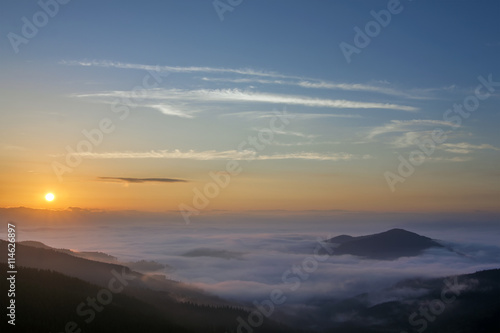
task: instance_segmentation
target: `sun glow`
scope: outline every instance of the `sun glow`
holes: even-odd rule
[[[45,195],[45,199],[49,202],[53,201],[55,198],[54,194],[50,193],[48,193]]]

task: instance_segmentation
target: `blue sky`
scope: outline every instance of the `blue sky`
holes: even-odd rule
[[[209,171],[222,170],[227,160],[241,160],[245,152],[237,151],[239,142],[267,127],[273,112],[285,110],[295,118],[283,131],[274,133],[273,139],[227,190],[211,203],[213,209],[250,209],[330,209],[437,210],[440,201],[445,209],[494,210],[498,201],[499,87],[480,103],[478,109],[457,128],[442,118],[444,112],[474,93],[480,76],[499,82],[500,30],[498,20],[500,5],[499,1],[402,1],[388,25],[347,62],[338,44],[344,42],[354,45],[355,27],[363,29],[373,18],[370,12],[385,10],[392,1],[243,1],[220,19],[211,1],[72,1],[59,6],[58,13],[15,53],[7,34],[22,34],[23,16],[31,22],[41,7],[34,1],[3,1],[0,14],[0,59],[2,170],[8,188],[17,195],[0,202],[3,206],[24,205],[41,208],[35,198],[21,199],[21,193],[35,193],[34,188],[56,188],[61,194],[60,207],[75,206],[118,208],[130,205],[151,210],[176,209],[179,203],[190,202],[193,188],[207,183]],[[53,173],[53,161],[63,162],[66,145],[75,146],[82,138],[81,130],[94,128],[104,116],[113,119],[115,128],[82,164],[59,180]],[[391,193],[383,172],[396,172],[400,156],[407,158],[416,147],[414,138],[427,139],[435,127],[443,130],[448,137],[408,181],[397,183],[397,194]],[[144,90],[145,96],[122,122],[109,106],[139,85],[151,69],[159,69],[163,76],[158,87]],[[187,180],[186,184],[133,184],[125,189],[97,180],[101,177],[132,178],[171,178]],[[117,199],[103,204],[101,195]]]
[[[401,2],[402,12],[393,16],[391,22],[354,61],[353,66],[347,66],[338,46],[341,41],[352,42],[354,25],[362,27],[371,19],[370,10],[378,11],[386,8],[388,1],[348,1],[307,3],[302,1],[244,1],[231,12],[226,12],[224,22],[220,21],[211,1],[149,1],[147,5],[133,1],[86,2],[73,0],[61,6],[60,10],[30,43],[17,55],[10,51],[8,40],[3,39],[2,58],[9,61],[32,60],[47,62],[65,59],[102,59],[138,63],[190,66],[194,63],[205,66],[237,68],[248,66],[260,69],[328,79],[336,78],[356,82],[382,78],[391,82],[423,86],[467,83],[467,74],[472,76],[494,68],[498,49],[498,3],[494,1],[423,1]],[[33,1],[7,1],[2,12],[2,31],[19,33],[22,25],[21,17],[25,16],[29,18],[41,8]],[[401,69],[408,73],[406,79],[401,79]]]

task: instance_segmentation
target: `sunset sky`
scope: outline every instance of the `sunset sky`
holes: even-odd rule
[[[247,211],[252,210],[313,210],[453,212],[500,211],[500,139],[498,128],[500,121],[500,1],[401,1],[397,12],[372,38],[347,60],[340,46],[342,42],[356,47],[355,34],[376,18],[370,12],[387,11],[389,1],[246,1],[219,14],[211,1],[71,1],[44,15],[37,1],[3,1],[0,7],[0,183],[0,207],[63,209],[70,207],[111,210],[177,211],[182,207],[196,207],[196,193],[210,191],[203,210]],[[412,155],[425,158],[408,177],[398,172],[401,159],[408,161]],[[437,132],[442,138],[426,155],[414,139],[429,143]],[[47,17],[36,33],[23,25]],[[405,180],[388,184],[388,172]],[[44,200],[47,193],[54,193],[55,201]],[[23,38],[23,29],[35,35]],[[16,44],[14,34],[25,41]]]

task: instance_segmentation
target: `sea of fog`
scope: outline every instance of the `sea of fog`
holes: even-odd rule
[[[404,278],[431,276],[435,277],[473,272],[479,270],[500,267],[500,249],[497,245],[500,226],[492,216],[479,214],[470,216],[355,213],[340,212],[324,214],[316,212],[293,214],[276,213],[262,214],[234,214],[224,213],[193,217],[187,225],[180,215],[132,212],[105,212],[77,211],[40,215],[33,212],[2,210],[2,224],[11,221],[17,225],[17,241],[36,240],[56,248],[66,248],[78,251],[99,251],[115,256],[121,261],[153,260],[166,266],[158,272],[173,279],[194,284],[221,297],[250,301],[267,298],[271,289],[278,288],[289,291],[289,299],[298,301],[318,297],[338,297],[353,296],[362,292],[387,287]],[[465,255],[460,255],[444,249],[431,249],[420,256],[389,261],[368,260],[348,255],[322,257],[319,261],[313,256],[321,241],[342,234],[363,235],[385,231],[395,227],[402,228],[439,240]],[[6,239],[6,227],[2,226],[0,238]]]

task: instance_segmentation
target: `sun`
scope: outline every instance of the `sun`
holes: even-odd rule
[[[52,193],[47,193],[45,196],[46,201],[50,202],[54,200],[55,198],[54,194]]]

